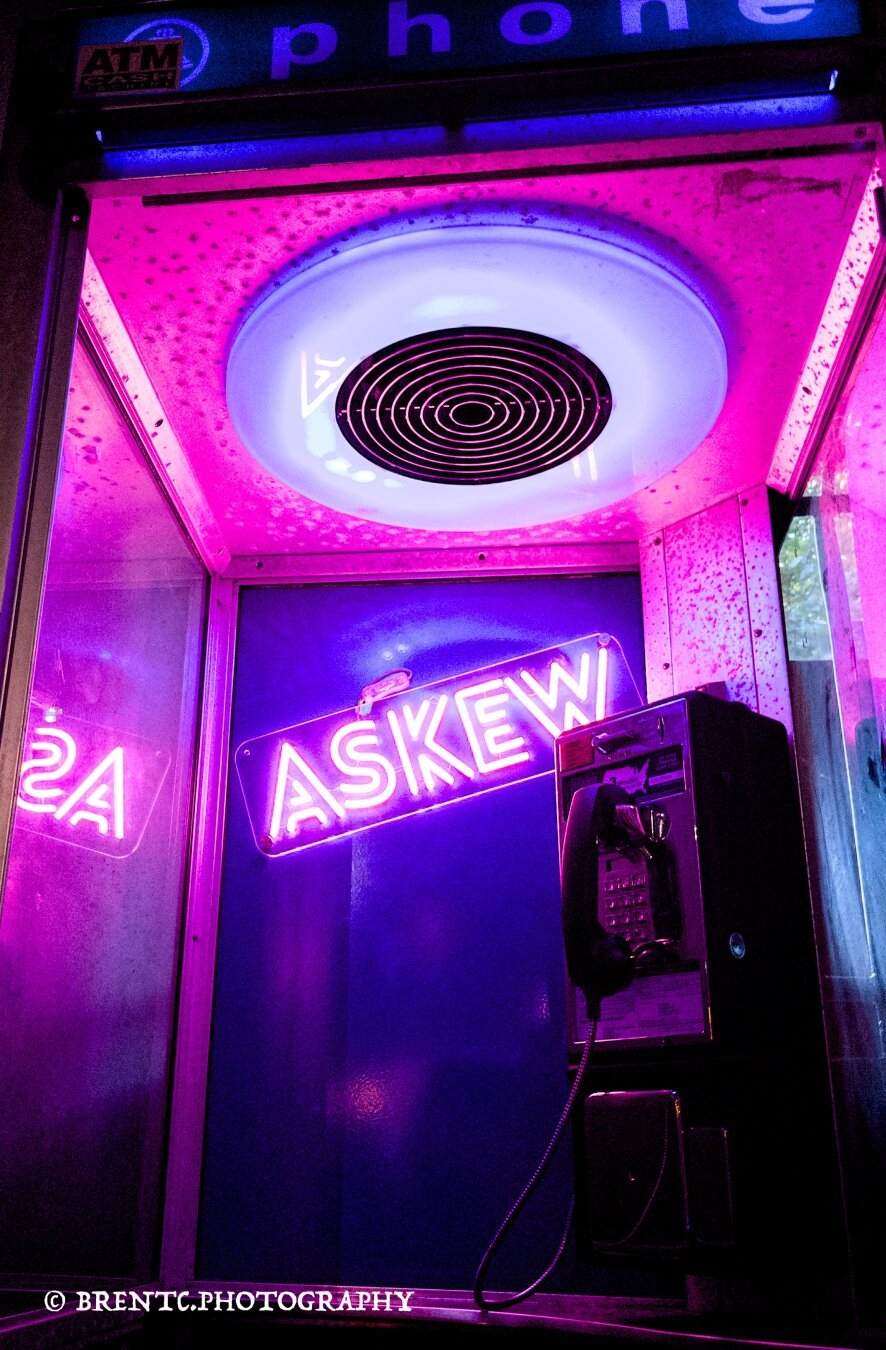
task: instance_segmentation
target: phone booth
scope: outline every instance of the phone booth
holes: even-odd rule
[[[394,3],[178,8],[165,3],[74,12],[22,40],[6,129],[1,214],[9,251],[3,336],[3,740],[0,749],[3,1257],[12,1331],[98,1336],[145,1305],[78,1302],[93,1290],[190,1290],[205,1308],[251,1315],[263,1290],[279,1316],[584,1328],[859,1345],[881,1319],[875,1230],[886,1188],[882,1159],[886,631],[877,570],[883,544],[883,132],[875,78],[883,20],[859,0],[601,0],[601,4]],[[561,1150],[490,1277],[495,1290],[520,1290],[555,1252],[574,1191],[577,1223],[545,1292],[510,1312],[478,1312],[469,1294],[480,1257],[548,1142],[589,1030],[564,963],[559,844],[576,791],[622,791],[636,834],[595,831],[593,910],[648,967],[643,999],[610,990],[599,1018],[580,1142]],[[671,1205],[667,1241],[622,1242],[637,1197]],[[663,803],[697,869],[654,852],[648,811]],[[736,1258],[729,1228],[738,1184],[760,1193]],[[706,896],[730,884],[743,918],[720,934]],[[793,1140],[809,1164],[784,1196],[764,1180],[788,1164]],[[714,1074],[732,1107],[688,1128]],[[756,1152],[735,1174],[721,1161],[748,1121]],[[588,1227],[587,1196],[613,1206],[608,1242]],[[678,1126],[687,1151],[658,1154],[648,1141]],[[719,813],[717,846],[705,855],[705,822]],[[689,1084],[677,1102],[664,1062]],[[694,782],[691,817],[674,797]]]

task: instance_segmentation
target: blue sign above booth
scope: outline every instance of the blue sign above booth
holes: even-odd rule
[[[344,0],[299,0],[293,4],[261,4],[236,10],[181,9],[146,19],[145,13],[88,18],[79,26],[78,43],[93,49],[89,59],[101,65],[104,92],[132,92],[132,82],[122,77],[115,85],[116,61],[131,61],[129,44],[183,43],[180,89],[193,92],[267,85],[317,87],[331,84],[382,83],[404,77],[493,69],[532,62],[564,62],[765,43],[850,37],[861,33],[860,0],[546,0],[508,5],[507,0],[367,0],[357,6]]]

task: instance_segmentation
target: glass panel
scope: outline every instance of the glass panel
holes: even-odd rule
[[[802,513],[793,522],[780,556],[798,756],[810,866],[819,910],[819,937],[825,980],[825,1008],[851,1230],[854,1236],[857,1286],[862,1323],[873,1326],[879,1314],[882,1253],[878,1235],[886,1200],[886,1039],[886,605],[882,563],[886,553],[886,435],[882,396],[886,381],[886,316],[875,325],[832,421],[813,470]]]
[[[184,860],[195,728],[205,580],[169,509],[81,344],[75,353],[7,881],[0,921],[0,995],[4,1010],[0,1040],[0,1210],[3,1214],[0,1268],[12,1271],[145,1277],[155,1268]]]
[[[643,663],[639,578],[626,576],[246,589],[241,596],[198,1270],[203,1278],[469,1288],[476,1263],[547,1141],[567,1092],[565,998],[552,746],[558,722],[638,705]],[[494,1278],[521,1282],[549,1259],[562,1230],[571,1188],[570,1151],[564,1146],[517,1239],[501,1255]],[[558,1287],[574,1289],[589,1279],[630,1283],[630,1273],[580,1274],[570,1248]],[[379,701],[358,723],[354,708],[371,684]],[[404,666],[412,676],[409,688],[381,678]],[[600,630],[613,636],[601,663]]]

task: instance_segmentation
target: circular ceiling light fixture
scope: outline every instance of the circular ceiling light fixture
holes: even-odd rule
[[[577,350],[549,337],[500,328],[471,326],[435,331],[398,341],[360,363],[342,382],[335,402],[339,431],[354,449],[380,469],[430,483],[478,485],[503,483],[545,472],[586,451],[606,426],[612,407],[611,391],[603,373]]]
[[[381,237],[371,232],[342,251],[309,261],[257,304],[234,337],[227,362],[226,399],[238,434],[259,463],[305,496],[350,514],[402,526],[462,531],[511,528],[568,518],[623,499],[682,462],[706,436],[720,412],[728,386],[725,344],[710,311],[691,289],[657,260],[542,217],[521,225],[504,215],[496,222],[424,220],[418,228]]]

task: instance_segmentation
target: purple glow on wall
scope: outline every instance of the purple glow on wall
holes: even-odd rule
[[[618,640],[606,634],[593,634],[568,643],[391,696],[360,717],[350,708],[244,742],[237,750],[235,760],[256,845],[268,856],[278,856],[553,772],[553,741],[562,730],[592,722],[612,711],[636,705],[642,701]]]
[[[185,856],[197,706],[204,576],[152,475],[142,461],[120,409],[82,342],[78,341],[74,357],[32,678],[0,930],[0,972],[6,1016],[0,1039],[0,1209],[6,1218],[0,1236],[4,1269],[116,1276],[136,1285],[156,1275],[156,1243],[165,1172],[165,1143]]]

